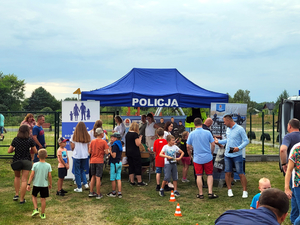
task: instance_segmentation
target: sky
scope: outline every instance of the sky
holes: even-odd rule
[[[299,94],[300,84],[300,0],[249,0],[245,1],[235,0],[190,0],[186,1],[176,0],[144,1],[130,0],[87,0],[83,1],[69,0],[38,1],[32,0],[0,0],[0,70],[5,74],[14,74],[26,83],[26,97],[30,97],[33,90],[42,86],[59,100],[68,97],[78,97],[72,93],[79,87],[83,92],[98,89],[118,80],[133,68],[176,68],[191,81],[205,89],[222,93],[229,93],[232,97],[238,89],[249,90],[252,101],[261,102],[274,101],[286,89],[290,96]]]

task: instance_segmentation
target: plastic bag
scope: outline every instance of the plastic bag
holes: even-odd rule
[[[219,148],[219,150],[218,150],[216,158],[215,157],[214,167],[222,171],[224,170],[224,157],[225,149],[223,148]]]

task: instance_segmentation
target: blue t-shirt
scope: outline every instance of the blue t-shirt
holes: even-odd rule
[[[5,119],[3,115],[1,113],[0,116],[0,127],[4,127],[4,121]]]
[[[219,139],[219,143],[222,144],[226,144],[225,152],[225,156],[227,157],[231,157],[231,158],[239,156],[243,154],[243,148],[244,148],[248,145],[249,141],[244,128],[241,126],[236,124],[231,128],[227,127],[226,134],[226,138],[228,139],[220,140]],[[231,147],[237,147],[239,148],[239,152],[229,153]]]
[[[254,210],[252,209],[230,210],[227,211],[220,216],[215,222],[216,225],[229,225],[236,224],[251,225],[255,224],[256,225],[279,225],[276,215],[270,210],[268,208],[262,207],[258,207],[260,208]]]
[[[38,140],[43,147],[44,149],[45,145],[45,142],[44,131],[42,127],[43,126],[39,126],[35,125],[33,128],[32,133],[33,136],[36,135]],[[36,144],[37,149],[39,149],[39,146]]]
[[[293,147],[296,144],[300,142],[300,132],[292,132],[287,134],[286,134],[282,142],[282,145],[284,145],[288,147],[287,152],[287,161],[285,162],[288,162],[288,158],[290,153],[290,151]]]
[[[193,146],[193,161],[198,164],[204,164],[210,162],[213,158],[210,145],[214,140],[212,134],[207,130],[202,129],[204,128],[197,128],[193,131],[192,131],[188,137],[187,144]]]
[[[255,195],[252,200],[250,207],[252,207],[252,208],[256,209],[257,204],[257,200],[258,201],[261,194],[262,193],[259,193]]]
[[[112,150],[111,148],[112,153],[114,152],[116,153],[116,157],[114,159],[110,154],[109,162],[112,163],[119,163],[121,161],[122,151],[122,145],[120,140],[116,140],[112,145]]]

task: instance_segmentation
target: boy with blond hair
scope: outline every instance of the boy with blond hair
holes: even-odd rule
[[[60,137],[58,140],[59,146],[60,146],[57,151],[58,167],[58,179],[59,177],[57,184],[57,191],[56,195],[63,196],[68,192],[61,187],[63,187],[63,183],[64,179],[67,174],[67,170],[69,169],[69,165],[68,152],[66,148],[65,149],[67,142],[68,141],[70,140],[63,137]]]
[[[109,148],[106,141],[102,139],[104,137],[104,133],[102,128],[96,128],[94,135],[97,139],[92,140],[89,147],[90,161],[90,168],[92,179],[91,177],[90,190],[89,197],[96,197],[96,199],[101,199],[103,196],[100,192],[101,179],[103,171],[104,159],[105,154],[108,154],[108,148]],[[94,192],[94,188],[96,182],[96,191],[97,193]]]
[[[250,209],[256,209],[257,207],[257,203],[262,192],[267,189],[271,188],[271,184],[269,179],[264,177],[259,180],[259,185],[258,189],[260,190],[260,193],[257,194],[253,197],[252,202],[250,206]]]
[[[46,156],[47,158],[47,153],[46,149],[39,149],[38,154],[39,162],[34,163],[32,169],[32,170],[27,186],[27,191],[30,191],[30,185],[33,180],[32,198],[34,209],[32,215],[33,216],[34,216],[40,213],[39,212],[37,204],[37,197],[38,193],[40,193],[41,201],[41,213],[40,215],[41,219],[45,219],[46,198],[49,197],[49,191],[52,187],[52,178],[51,173],[52,169],[50,164],[45,162]]]

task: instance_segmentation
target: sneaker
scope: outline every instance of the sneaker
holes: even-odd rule
[[[135,182],[131,183],[130,181],[130,185],[132,186],[135,186],[137,184]]]
[[[65,196],[65,193],[61,191],[57,191],[56,195],[61,196]]]
[[[88,189],[89,187],[88,183],[84,185],[85,189]]]
[[[122,198],[122,194],[120,193],[121,194],[117,194],[118,198]]]
[[[111,192],[106,195],[109,197],[116,197],[116,193]]]
[[[104,196],[100,193],[100,195],[97,195],[96,193],[96,199],[100,199]]]
[[[242,199],[243,198],[248,198],[248,192],[247,191],[243,191]]]
[[[233,197],[234,196],[232,190],[233,189],[229,189],[228,191],[228,195],[229,197]]]
[[[97,193],[93,192],[89,192],[89,195],[87,196],[92,197],[97,197],[98,196]]]
[[[142,181],[143,182],[137,183],[137,186],[148,186],[148,184]]]
[[[75,187],[74,192],[82,192],[82,188],[76,188]]]
[[[25,198],[23,201],[20,201],[20,204],[25,204],[26,202]]]
[[[41,219],[46,219],[45,213],[41,214],[40,215]]]
[[[186,179],[181,178],[183,179],[181,180],[183,183],[190,182],[190,180]]]
[[[160,185],[157,185],[156,187],[156,191],[159,191],[160,189]]]
[[[178,191],[174,191],[174,195],[177,197],[181,196],[180,195]]]
[[[17,201],[19,198],[18,194],[17,196],[16,194],[13,198],[14,201]]]
[[[64,193],[68,193],[68,191],[66,191],[63,189],[61,189],[61,192]]]
[[[32,215],[31,214],[32,217],[38,214],[39,214],[39,210],[38,209],[34,209]]]
[[[165,196],[164,191],[165,190],[161,190],[160,189],[159,194],[161,197]]]

